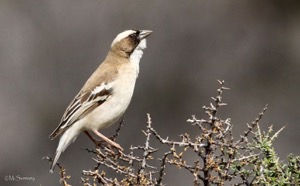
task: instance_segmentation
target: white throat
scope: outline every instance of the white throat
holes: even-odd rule
[[[132,62],[136,69],[137,76],[138,76],[139,70],[139,65],[140,59],[141,59],[143,55],[143,51],[146,47],[146,39],[144,39],[140,41],[139,45],[138,45],[130,56],[129,60],[131,61],[129,62]]]

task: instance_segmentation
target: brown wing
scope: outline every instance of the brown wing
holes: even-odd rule
[[[49,137],[53,139],[60,134],[77,121],[81,119],[87,115],[103,103],[112,95],[113,91],[110,84],[106,83],[103,83],[95,88],[94,90],[86,92],[81,93],[81,92],[77,95],[68,107],[65,112],[57,128],[51,133]]]

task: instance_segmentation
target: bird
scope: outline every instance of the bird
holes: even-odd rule
[[[53,139],[61,135],[55,155],[50,168],[50,173],[52,173],[60,156],[72,142],[74,142],[80,133],[84,132],[95,143],[98,141],[89,133],[92,132],[106,142],[120,151],[124,151],[122,147],[99,132],[99,130],[109,127],[118,121],[124,114],[131,101],[139,71],[139,63],[143,55],[143,51],[146,47],[146,38],[153,33],[151,30],[138,30],[133,29],[129,30],[126,30],[118,34],[112,42],[110,49],[105,59],[88,79],[79,92],[71,102],[65,111],[57,128],[50,134],[49,138],[53,140]]]

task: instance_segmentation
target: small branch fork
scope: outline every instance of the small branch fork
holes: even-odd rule
[[[69,180],[71,176],[67,175],[66,170],[63,166],[58,163],[55,164],[59,167],[60,181],[60,183],[65,186],[71,186],[67,181]],[[51,157],[47,156],[46,156],[41,159],[46,160],[51,164],[53,161],[53,159]]]
[[[94,160],[97,164],[93,170],[82,171],[85,178],[81,178],[81,181],[86,185],[93,185],[89,182],[91,177],[94,183],[99,183],[105,185],[163,185],[163,178],[165,174],[165,170],[167,162],[167,157],[172,153],[171,151],[164,154],[162,158],[160,158],[161,164],[160,168],[157,168],[151,165],[151,161],[153,161],[153,154],[159,150],[152,147],[150,144],[152,134],[151,119],[150,114],[147,114],[148,121],[147,122],[147,127],[146,131],[143,131],[146,137],[145,143],[141,146],[131,147],[129,154],[122,153],[122,154],[115,153],[113,150],[104,146],[100,146],[95,150],[85,148],[86,151],[95,155]],[[104,169],[111,170],[116,173],[123,176],[121,180],[117,180],[116,178],[108,177]],[[141,158],[135,155],[139,151],[143,152]],[[99,173],[99,168],[103,169],[101,173]],[[120,131],[119,127],[117,131]]]

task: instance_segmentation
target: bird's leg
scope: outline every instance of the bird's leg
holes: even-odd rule
[[[93,130],[94,133],[101,138],[106,142],[111,145],[117,148],[118,150],[123,151],[123,148],[118,144],[108,138],[96,130]],[[99,141],[98,141],[93,137],[86,131],[85,132],[90,139],[97,145],[99,145]]]
[[[97,146],[101,146],[105,141],[103,140],[99,140],[93,137],[88,131],[84,131],[85,133],[93,143]]]
[[[94,133],[108,143],[113,146],[122,151],[123,151],[123,148],[118,144],[108,138],[96,130],[93,130]]]
[[[91,142],[92,140],[95,145],[99,145],[99,141],[95,139],[92,135],[87,132],[89,131],[84,131],[87,136],[91,139]]]

